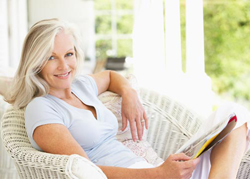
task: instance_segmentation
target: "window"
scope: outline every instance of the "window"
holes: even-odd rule
[[[96,0],[94,5],[95,9],[95,36],[96,60],[102,60],[108,57],[121,57],[132,56],[132,41],[133,19],[133,0]]]

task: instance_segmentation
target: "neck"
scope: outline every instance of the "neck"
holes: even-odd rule
[[[65,99],[69,99],[73,97],[73,94],[71,92],[71,88],[67,88],[69,89],[60,90],[62,91],[56,90],[57,91],[50,89],[49,94],[63,100]]]

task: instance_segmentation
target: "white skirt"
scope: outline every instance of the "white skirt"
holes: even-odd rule
[[[219,121],[220,123],[220,119],[223,119],[228,116],[233,112],[236,114],[237,118],[237,123],[234,129],[235,129],[241,126],[246,123],[247,123],[247,127],[248,129],[246,139],[247,139],[247,143],[246,150],[250,149],[249,148],[249,140],[250,136],[249,132],[250,126],[250,112],[244,107],[238,104],[234,103],[225,103],[209,116],[207,120],[203,122],[203,123],[195,135],[198,135],[208,127],[206,126],[211,126],[216,125]],[[211,150],[207,151],[207,152],[200,156],[200,161],[193,173],[191,179],[204,179],[208,178],[211,166],[210,160]],[[145,161],[141,161],[143,162],[137,162],[128,167],[129,168],[151,168],[156,167],[151,164],[150,164]]]

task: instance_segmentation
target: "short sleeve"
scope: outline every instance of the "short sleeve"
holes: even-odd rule
[[[64,124],[64,121],[62,117],[58,111],[56,109],[50,102],[49,100],[43,97],[39,97],[34,99],[27,105],[25,112],[25,125],[28,136],[29,139],[33,147],[34,147],[39,150],[41,150],[37,145],[34,140],[33,137],[34,130],[39,126],[47,124]]]
[[[98,96],[98,90],[97,85],[94,79],[92,79],[94,78],[88,75],[81,75],[77,77],[75,83],[72,85],[76,85],[80,88],[78,89],[87,88],[88,91],[93,92],[94,95]]]

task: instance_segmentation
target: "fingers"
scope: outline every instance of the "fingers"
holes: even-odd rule
[[[129,121],[129,124],[132,137],[133,141],[136,141],[137,139],[142,140],[143,132],[144,132],[144,128],[145,124],[148,125],[148,120],[146,117],[144,120],[144,116],[147,116],[143,113],[145,113],[144,109],[140,108],[134,108],[133,110],[129,110],[127,111],[123,110],[121,116],[122,114],[122,130],[123,132],[126,128],[128,124],[127,124],[128,122],[126,121]]]
[[[122,130],[123,132],[126,128],[128,124],[127,120],[128,120],[133,141],[136,141],[137,139],[142,140],[142,138],[144,130],[144,127],[145,125],[147,130],[148,128],[148,119],[146,115],[145,111],[142,105],[137,96],[133,97],[129,97],[127,94],[122,100]]]
[[[171,160],[179,162],[180,167],[184,169],[190,169],[188,168],[194,169],[199,162],[200,160],[199,158],[193,159],[192,159],[188,156],[183,153],[179,153],[181,154],[176,154],[170,155],[170,158]]]
[[[145,110],[143,108],[143,118],[145,122],[145,124],[144,124],[147,130],[148,128],[148,120]]]
[[[192,175],[193,172],[197,165],[199,161],[199,159],[195,159],[193,160],[188,156],[183,153],[179,153],[181,154],[173,154],[168,157],[163,164],[158,167],[160,168],[159,172],[162,172],[166,179],[167,178],[174,178],[189,179]]]
[[[171,157],[171,160],[180,161],[184,161],[192,159],[191,158],[183,153],[179,153],[177,154],[173,154],[168,157]]]
[[[184,177],[182,178],[189,178],[193,175],[192,174],[196,167],[199,162],[199,160],[197,157],[196,159],[192,159],[184,162],[180,162],[180,169],[182,169],[180,174],[182,174],[180,175]]]
[[[134,122],[130,122],[130,128],[133,141],[135,142],[137,138],[136,133],[137,129],[136,131],[135,120]]]
[[[138,139],[141,140],[142,139],[143,131],[143,125],[142,127],[143,123],[143,120],[140,119],[140,117],[136,119],[137,133]]]
[[[192,159],[181,163],[182,167],[186,169],[195,169],[196,165],[199,163],[200,159],[198,158],[194,159]]]
[[[143,131],[143,125],[141,121],[142,121],[140,116],[138,113],[137,116],[133,121],[133,119],[129,119],[130,128],[133,141],[135,142],[137,140],[137,136],[140,141],[142,139]]]
[[[133,141],[136,141],[138,136],[139,141],[140,140],[142,140],[143,134],[144,133],[145,121],[140,119],[135,119],[137,120],[131,120],[133,121],[128,124],[130,124],[130,128],[132,136]]]
[[[141,121],[142,127],[142,137],[143,137],[145,125],[145,120],[143,120]]]
[[[126,117],[122,112],[121,116],[122,114],[122,131],[124,131],[126,129],[127,125],[127,118]]]
[[[189,178],[191,177],[193,172],[200,160],[199,158],[193,159],[192,159],[188,156],[183,153],[179,153],[181,154],[174,154],[170,155],[166,161],[165,160],[166,167],[171,168],[172,173],[171,171],[170,174],[172,175],[173,179],[174,177],[179,178]]]
[[[142,138],[144,130],[144,120],[141,120],[139,117],[134,120],[128,120],[130,121],[129,123],[132,137],[133,141],[136,141],[138,136],[139,141],[140,140],[142,140]],[[125,130],[124,126],[122,129],[123,130]]]

